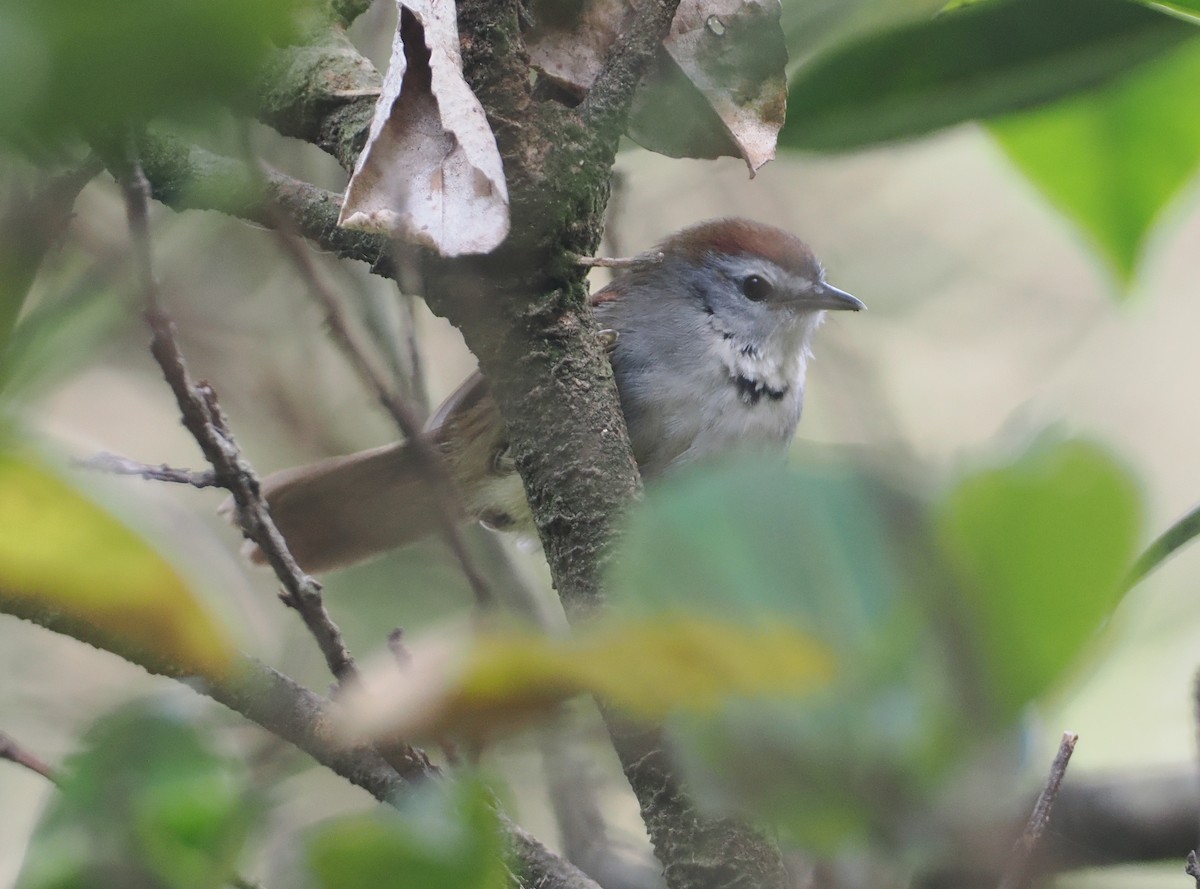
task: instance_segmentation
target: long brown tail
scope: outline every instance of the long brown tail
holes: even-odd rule
[[[272,516],[301,567],[308,572],[320,572],[353,564],[414,541],[435,529],[436,500],[430,485],[423,479],[420,462],[405,444],[394,444],[279,472],[264,479],[261,486]],[[250,551],[251,559],[260,563],[266,560],[256,546]]]

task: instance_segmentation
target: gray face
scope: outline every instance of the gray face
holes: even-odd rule
[[[620,333],[611,359],[635,451],[644,475],[652,476],[676,464],[737,447],[783,448],[790,439],[800,416],[809,343],[826,310],[861,308],[859,301],[823,283],[820,267],[814,263],[790,270],[760,256],[708,254],[701,258],[668,256],[661,265],[639,270],[619,287],[620,296],[597,306],[599,323]]]

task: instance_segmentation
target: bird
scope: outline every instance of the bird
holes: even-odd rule
[[[633,452],[643,479],[654,480],[686,465],[734,451],[783,452],[792,439],[801,416],[812,338],[829,311],[861,311],[864,302],[825,281],[825,271],[807,244],[786,230],[744,218],[722,218],[699,223],[673,234],[633,262],[630,270],[591,296],[591,308],[604,333]],[[419,539],[435,528],[436,492],[424,477],[427,467],[409,443],[402,442],[279,472],[263,479],[262,490],[272,516],[301,568],[316,573],[350,565]],[[484,377],[475,372],[434,413],[423,431],[462,493],[463,520],[475,520],[493,529],[533,531],[532,517],[508,445],[504,422]],[[250,556],[261,563],[263,554],[252,547]]]

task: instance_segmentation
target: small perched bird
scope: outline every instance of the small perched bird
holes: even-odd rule
[[[705,222],[675,233],[591,299],[596,319],[615,338],[609,353],[634,453],[643,477],[652,479],[679,465],[734,449],[781,450],[789,444],[801,415],[811,339],[828,311],[864,309],[863,302],[825,282],[823,269],[806,244],[786,231],[748,220],[732,218]],[[301,567],[316,572],[350,564],[413,541],[433,530],[434,493],[421,477],[421,460],[402,442],[277,473],[262,482],[271,512]],[[533,527],[521,482],[508,456],[506,429],[484,378],[476,373],[442,404],[426,426],[426,432],[462,491],[467,518],[501,530]]]

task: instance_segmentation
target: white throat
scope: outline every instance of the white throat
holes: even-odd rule
[[[812,336],[823,320],[825,312],[813,312],[797,318],[795,323],[776,325],[765,338],[752,340],[722,329],[714,317],[713,326],[718,338],[716,351],[730,378],[746,403],[755,404],[761,400],[780,401],[803,390]]]

